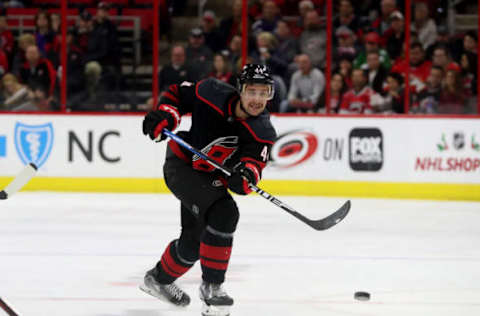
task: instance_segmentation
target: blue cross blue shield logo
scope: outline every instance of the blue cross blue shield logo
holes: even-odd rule
[[[15,144],[17,153],[24,164],[27,164],[31,162],[35,163],[39,168],[46,162],[52,149],[54,137],[54,131],[51,123],[40,125],[28,125],[18,122],[15,124]]]

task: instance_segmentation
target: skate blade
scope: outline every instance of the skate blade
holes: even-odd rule
[[[148,294],[165,302],[171,303],[163,296],[158,294],[154,291],[149,288],[144,284],[141,284],[139,287],[139,289]]]
[[[230,314],[230,306],[219,306],[207,305],[204,301],[203,303],[202,312],[202,316],[229,316]]]
[[[139,289],[148,294],[160,300],[169,304],[170,305],[179,309],[182,309],[186,306],[180,305],[178,305],[171,302],[163,296],[154,291],[149,288],[144,284],[139,285]]]

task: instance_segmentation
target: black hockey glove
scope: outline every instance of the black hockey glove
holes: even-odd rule
[[[249,188],[249,184],[256,185],[259,180],[260,176],[258,170],[256,166],[250,163],[240,162],[233,168],[233,173],[228,179],[228,185],[229,189],[238,194],[243,195],[247,195],[253,191]]]
[[[161,104],[159,110],[153,111],[148,112],[145,117],[143,121],[143,134],[149,136],[153,140],[157,139],[158,136],[161,135],[160,142],[168,137],[162,133],[163,129],[174,130],[177,126],[180,120],[180,116],[177,109],[169,105]]]

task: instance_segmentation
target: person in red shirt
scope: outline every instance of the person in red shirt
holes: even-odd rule
[[[371,98],[374,92],[371,88],[367,86],[367,75],[365,71],[361,69],[354,69],[352,73],[352,80],[353,88],[344,94],[340,109],[339,114],[366,114],[373,113],[371,102]]]
[[[8,60],[7,56],[4,51],[0,48],[0,77],[7,73],[9,68]]]
[[[411,81],[414,81],[415,79],[420,80],[423,85],[429,76],[432,64],[431,62],[425,59],[425,52],[423,46],[420,42],[413,42],[410,47],[410,71]],[[403,58],[397,59],[391,70],[392,72],[405,73],[406,71],[406,60]],[[415,85],[415,82],[410,83]]]
[[[23,66],[20,70],[20,77],[22,82],[30,86],[39,86],[46,87],[49,94],[51,96],[54,92],[56,80],[56,73],[53,66],[49,60],[41,57],[39,49],[36,45],[30,45],[26,50],[26,61]]]
[[[13,52],[14,42],[14,38],[10,30],[8,30],[8,26],[6,16],[0,16],[0,49],[1,49],[6,53],[8,57],[11,57]]]
[[[231,71],[230,71],[228,62],[226,58],[221,54],[215,54],[213,60],[213,70],[209,75],[209,77],[213,77],[226,83],[228,83],[229,82],[232,75]]]

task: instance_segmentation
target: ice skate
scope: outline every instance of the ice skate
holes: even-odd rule
[[[145,292],[153,296],[162,300],[173,304],[177,306],[187,306],[190,302],[190,297],[181,289],[174,283],[166,284],[162,284],[157,281],[154,277],[154,269],[147,272],[144,278],[144,284],[140,285],[140,289]]]
[[[230,316],[230,308],[234,302],[232,298],[226,293],[220,284],[215,284],[211,283],[203,282],[200,287],[200,298],[203,302],[202,312],[202,316]]]

